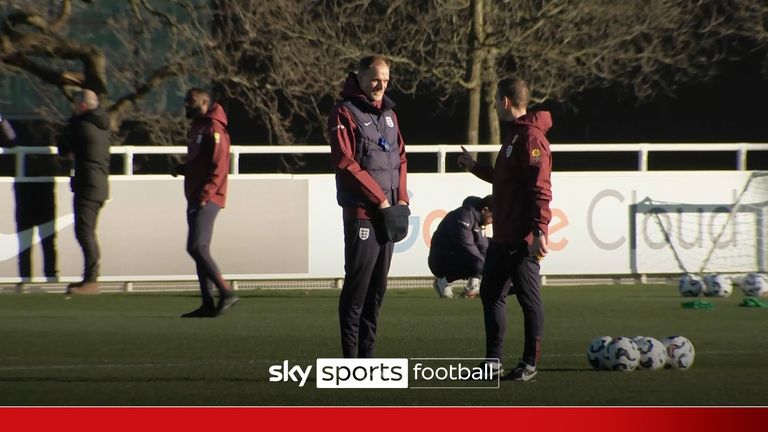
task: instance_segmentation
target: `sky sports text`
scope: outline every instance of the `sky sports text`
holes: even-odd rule
[[[300,387],[304,387],[314,372],[316,388],[341,389],[388,389],[425,388],[431,389],[442,388],[499,388],[499,376],[495,372],[499,364],[498,359],[470,358],[388,358],[366,359],[318,358],[314,366],[294,364],[287,360],[269,367],[269,382],[295,383]]]

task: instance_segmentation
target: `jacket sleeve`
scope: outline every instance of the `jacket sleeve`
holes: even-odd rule
[[[470,172],[480,179],[485,181],[489,183],[493,183],[493,167],[479,164],[480,163],[476,163]]]
[[[549,145],[539,137],[532,135],[527,141],[525,146],[520,146],[526,150],[527,155],[522,155],[521,160],[528,163],[524,165],[525,173],[526,190],[529,195],[531,202],[531,216],[532,224],[531,229],[536,228],[541,229],[543,233],[548,234],[548,225],[551,219],[550,203],[552,198],[551,187],[551,157]]]
[[[208,145],[212,147],[212,153],[210,169],[208,173],[205,185],[201,191],[200,200],[201,203],[206,203],[221,187],[226,178],[229,171],[229,136],[226,130],[218,122],[214,121],[208,133],[204,138]]]
[[[74,153],[73,143],[74,139],[75,129],[74,123],[72,119],[70,119],[69,123],[62,129],[57,138],[57,144],[58,154],[65,157],[68,153]]]
[[[400,151],[400,165],[399,176],[398,201],[403,201],[409,204],[409,199],[407,187],[407,160],[404,140],[400,132],[399,125],[396,115],[392,113],[398,126],[398,143]]]
[[[484,262],[484,257],[475,241],[473,230],[474,226],[472,219],[465,211],[461,211],[456,221],[454,228],[457,232],[457,237],[459,241],[459,246],[468,254]]]
[[[335,170],[341,176],[341,180],[350,188],[356,190],[359,194],[372,203],[378,205],[387,199],[381,188],[371,175],[358,164],[355,158],[356,145],[355,134],[356,126],[348,111],[344,107],[336,106],[329,116],[327,124],[331,146],[331,159]],[[404,158],[404,148],[403,153],[402,157]]]

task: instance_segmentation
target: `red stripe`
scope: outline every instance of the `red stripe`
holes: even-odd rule
[[[367,432],[401,430],[476,430],[484,424],[507,429],[535,428],[539,430],[587,431],[608,430],[653,432],[694,430],[698,432],[732,430],[751,430],[768,421],[768,408],[569,408],[429,408],[425,407],[411,408],[211,408],[88,408],[0,408],[0,422],[4,431],[53,430],[59,432],[75,431],[79,432],[177,430],[224,430],[228,428],[252,430],[291,430],[304,427],[308,431],[331,429]]]

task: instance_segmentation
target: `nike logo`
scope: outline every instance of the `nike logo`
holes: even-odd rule
[[[74,214],[68,214],[38,226],[39,236],[33,236],[34,227],[12,234],[0,233],[0,261],[5,261],[15,257],[21,252],[31,247],[32,245],[40,243],[41,239],[60,231],[74,223]]]
[[[373,123],[371,122],[364,122],[364,126],[368,126]]]

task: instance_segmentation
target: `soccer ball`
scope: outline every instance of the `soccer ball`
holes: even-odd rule
[[[680,294],[685,297],[694,297],[699,296],[703,289],[704,283],[701,277],[694,274],[684,274],[680,279],[678,289]]]
[[[637,345],[640,355],[639,367],[643,369],[656,370],[665,366],[667,359],[666,347],[657,339],[650,337],[639,336],[633,339]]]
[[[741,288],[745,296],[754,297],[764,296],[768,295],[768,276],[758,273],[751,273],[744,277],[741,283]]]
[[[731,280],[725,276],[717,274],[713,274],[711,275],[707,275],[704,279],[705,287],[704,292],[706,296],[723,297],[728,297],[732,294],[733,288]]]
[[[671,336],[660,340],[666,349],[667,358],[665,368],[671,368],[685,370],[691,367],[694,361],[695,355],[695,350],[693,345],[690,340],[682,336]]]
[[[625,337],[619,337],[612,340],[604,349],[604,356],[605,368],[612,370],[616,370],[628,372],[636,369],[639,365],[640,355],[637,345],[632,339]]]
[[[587,351],[587,358],[590,364],[593,368],[598,369],[605,368],[603,357],[605,348],[613,339],[608,336],[602,336],[594,339],[590,344]]]

